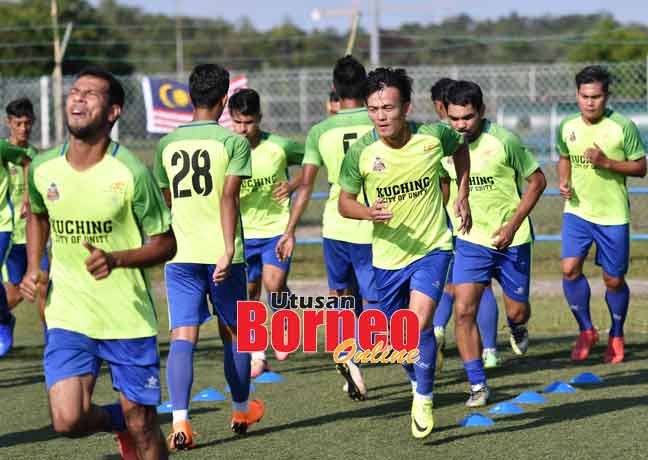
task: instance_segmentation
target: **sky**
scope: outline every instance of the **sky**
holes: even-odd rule
[[[437,22],[446,17],[465,13],[480,19],[506,16],[514,11],[523,16],[586,14],[613,10],[614,17],[622,22],[641,22],[648,25],[648,10],[643,0],[617,0],[613,2],[609,0],[589,0],[585,2],[568,2],[564,0],[523,1],[517,0],[492,0],[488,2],[471,0],[378,0],[381,6],[380,25],[384,28],[396,28],[404,22]],[[245,16],[249,17],[258,29],[267,30],[289,18],[301,28],[308,30],[315,28],[335,27],[339,29],[347,29],[350,21],[346,16],[324,17],[318,22],[312,21],[311,14],[315,8],[334,10],[349,9],[355,2],[361,9],[363,15],[361,21],[362,27],[368,27],[370,23],[369,8],[370,0],[328,0],[248,0],[244,2],[209,0],[117,0],[122,4],[139,7],[149,12],[175,15],[179,8],[183,16],[220,17],[233,22]],[[90,0],[94,5],[98,4],[100,0]]]

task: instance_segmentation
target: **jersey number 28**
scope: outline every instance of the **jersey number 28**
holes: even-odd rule
[[[199,195],[208,196],[213,188],[213,181],[210,172],[211,163],[209,153],[205,150],[197,150],[190,156],[185,150],[181,150],[174,153],[171,158],[171,165],[175,167],[181,162],[181,168],[178,173],[174,176],[172,183],[173,189],[173,198],[179,198],[190,197],[192,193],[190,188],[180,189],[180,183],[189,173],[191,168],[192,172],[191,178],[194,191]],[[200,160],[202,160],[202,165],[200,165]]]

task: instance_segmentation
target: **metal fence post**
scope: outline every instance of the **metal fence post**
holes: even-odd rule
[[[40,79],[40,113],[41,135],[41,148],[48,148],[50,145],[50,104],[49,83],[50,77],[46,76],[42,76]]]

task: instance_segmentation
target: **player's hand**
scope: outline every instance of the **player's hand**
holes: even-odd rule
[[[572,198],[572,191],[569,182],[560,182],[559,185],[559,193],[561,197],[568,200]]]
[[[387,209],[387,205],[382,198],[377,198],[371,207],[370,210],[371,221],[375,223],[385,223],[389,221],[393,217],[393,213]]]
[[[104,279],[108,277],[116,265],[116,261],[113,255],[95,247],[87,241],[83,241],[83,245],[88,251],[90,255],[85,261],[87,271],[97,280]]]
[[[29,200],[23,200],[21,204],[20,213],[20,217],[21,219],[25,219],[28,215],[30,212],[30,204]]]
[[[288,181],[281,181],[283,182],[278,182],[272,193],[273,198],[278,201],[283,201],[289,198],[291,192]]]
[[[510,223],[507,223],[494,232],[491,237],[493,246],[495,246],[499,251],[503,251],[507,249],[513,241],[516,231]]]
[[[457,230],[460,234],[465,234],[469,233],[472,227],[472,218],[471,211],[469,203],[467,196],[466,198],[457,198],[454,204],[454,208],[455,216],[460,219],[460,224]]]
[[[39,291],[39,284],[41,280],[41,272],[39,269],[31,270],[28,269],[23,278],[20,284],[20,290],[21,294],[24,298],[30,302],[34,302]]]
[[[594,167],[607,169],[608,157],[604,153],[600,147],[594,142],[594,147],[587,148],[584,153],[585,157],[589,160]]]
[[[275,253],[277,257],[282,263],[286,261],[291,256],[294,249],[295,243],[295,237],[293,233],[284,233],[278,242],[275,248]]]
[[[231,264],[232,260],[232,256],[225,254],[219,258],[214,271],[212,279],[215,284],[218,284],[226,280],[230,273]]]

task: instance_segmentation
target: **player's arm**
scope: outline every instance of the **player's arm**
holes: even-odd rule
[[[558,161],[557,166],[557,171],[559,182],[559,190],[560,196],[566,199],[571,199],[572,195],[571,186],[570,184],[571,180],[571,162],[569,156],[563,155],[561,154]]]
[[[242,180],[240,176],[226,176],[220,204],[220,209],[221,223],[225,247],[225,253],[218,260],[213,276],[213,282],[218,283],[224,281],[228,276],[235,249],[235,232],[240,203],[239,198],[241,184]]]
[[[21,294],[30,301],[34,301],[39,288],[39,284],[41,275],[40,265],[50,230],[49,216],[42,196],[35,185],[34,176],[34,167],[33,165],[28,168],[28,177],[26,185],[31,203],[31,211],[27,217],[26,229],[27,247],[27,260],[28,264],[27,269],[20,286]]]
[[[454,211],[456,216],[460,218],[461,222],[457,230],[463,234],[469,233],[472,226],[472,220],[470,207],[468,198],[469,192],[470,158],[468,145],[464,140],[455,151],[453,155],[453,160],[457,176],[458,194],[457,198],[454,204]]]
[[[280,201],[287,199],[298,188],[302,181],[303,177],[303,168],[300,168],[297,174],[288,181],[280,182],[273,191],[273,197]],[[283,147],[284,151],[286,154],[287,166],[293,166],[302,165],[305,152],[305,145],[300,143],[289,140],[285,140]]]
[[[169,180],[168,177],[167,172],[164,166],[162,157],[164,146],[162,142],[160,142],[155,153],[153,167],[153,174],[162,193],[165,202],[168,208],[171,209],[172,203]]]
[[[505,150],[508,156],[508,163],[515,171],[518,177],[525,177],[527,182],[527,188],[520,201],[512,218],[495,232],[491,237],[493,238],[492,244],[499,250],[504,250],[512,244],[516,232],[533,209],[546,187],[546,179],[541,169],[539,164],[529,149],[515,136],[511,136],[504,145]]]
[[[598,145],[595,142],[592,147],[588,148],[584,153],[586,158],[597,168],[606,169],[625,176],[640,177],[644,177],[646,174],[646,160],[645,156],[640,156],[642,158],[625,160],[614,160],[608,157]]]
[[[20,211],[20,218],[26,218],[28,214],[30,209],[29,198],[29,194],[28,187],[25,187],[22,201]],[[24,184],[27,184],[29,179],[29,166],[32,160],[29,156],[23,156],[21,162],[22,167],[23,165]]]
[[[439,181],[440,183],[440,187],[443,199],[443,206],[446,207],[448,203],[450,194],[450,178],[448,177],[440,177]]]
[[[316,128],[312,128],[308,134],[304,148],[302,173],[301,180],[297,185],[295,198],[291,203],[289,220],[283,235],[281,237],[276,246],[275,251],[277,258],[281,261],[287,260],[292,254],[295,244],[295,233],[296,227],[308,204],[312,194],[315,181],[318,172],[323,163],[321,154],[319,150],[319,132]]]

